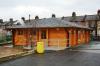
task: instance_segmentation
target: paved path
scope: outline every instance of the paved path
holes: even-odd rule
[[[82,45],[80,48],[81,49],[88,49],[93,50],[91,49],[96,50],[100,50],[100,42],[98,42],[94,41],[94,42],[89,43],[91,44]],[[79,48],[78,48],[78,49],[79,49]]]
[[[12,48],[4,47],[0,47],[0,58],[9,56],[18,54],[23,53],[23,50],[21,49]]]
[[[83,45],[79,47],[72,50],[70,51],[78,51],[83,52],[96,53],[100,53],[100,42],[98,42],[94,41],[96,42],[92,42],[89,44]]]
[[[81,51],[84,50],[85,51],[89,49],[90,51],[89,47],[90,48],[92,48],[91,51],[93,48],[88,45],[88,48],[85,44],[84,46],[81,47],[83,48],[77,47],[80,49],[76,49],[70,50],[72,49],[67,50],[69,49],[62,51],[52,52],[48,52],[44,54],[34,54],[21,58],[17,59],[2,63],[1,65],[0,63],[0,66],[100,66],[100,53],[86,52]],[[97,44],[94,42],[95,45],[92,44],[92,46],[97,46],[97,48],[99,44]]]

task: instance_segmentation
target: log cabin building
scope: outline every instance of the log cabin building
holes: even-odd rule
[[[64,47],[73,47],[77,46],[81,44],[86,44],[90,42],[90,35],[91,29],[86,26],[85,26],[78,24],[67,21],[60,19],[56,18],[55,15],[52,15],[52,18],[49,18],[39,19],[38,15],[37,18],[36,16],[34,20],[30,20],[29,22],[27,21],[23,22],[26,24],[24,25],[15,25],[9,26],[5,29],[13,31],[12,32],[13,37],[12,38],[14,47],[15,46],[26,46],[34,44],[35,47],[36,43],[36,42],[43,41],[45,46],[51,47],[49,46]]]

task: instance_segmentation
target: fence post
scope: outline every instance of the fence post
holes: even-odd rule
[[[58,44],[58,50],[59,48],[59,39],[57,40],[58,42],[57,41]]]

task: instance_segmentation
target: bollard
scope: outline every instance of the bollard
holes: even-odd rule
[[[36,49],[37,53],[44,53],[44,42],[37,42],[37,46]]]

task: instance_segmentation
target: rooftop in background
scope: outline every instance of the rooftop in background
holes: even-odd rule
[[[47,18],[39,19],[38,15],[37,17],[36,15],[35,19],[30,19],[30,14],[29,16],[29,20],[25,20],[25,18],[23,17],[21,18],[24,22],[25,25],[21,25],[21,21],[20,20],[18,24],[17,22],[15,26],[15,24],[11,22],[11,19],[9,23],[8,21],[8,26],[9,24],[14,24],[12,26],[10,25],[9,28],[14,28],[12,29],[17,28],[45,28],[49,27],[47,28],[58,27],[70,27],[85,28],[89,28],[89,25],[87,24],[82,24],[85,23],[87,21],[95,21],[100,20],[100,12],[98,9],[97,14],[91,15],[89,15],[77,16],[75,11],[74,13],[73,11],[72,16],[63,17],[65,16],[58,18],[57,19],[55,14],[52,14],[52,18]]]
[[[81,16],[77,16],[73,17],[71,16],[59,18],[64,20],[66,21],[76,22],[80,21],[78,22],[88,21],[92,21],[99,20],[99,16],[97,15],[85,15]]]

